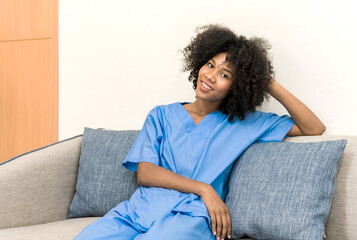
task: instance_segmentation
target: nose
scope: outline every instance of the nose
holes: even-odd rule
[[[216,81],[215,75],[215,71],[213,70],[206,73],[206,78],[209,82],[210,83],[215,83]]]

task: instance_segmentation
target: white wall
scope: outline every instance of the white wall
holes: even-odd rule
[[[277,81],[308,106],[324,123],[327,127],[325,134],[336,134],[357,135],[357,97],[356,48],[357,36],[357,18],[355,14],[353,1],[315,1],[255,0],[245,1],[229,0],[213,1],[209,0],[139,1],[95,0],[60,0],[59,8],[59,141],[83,133],[83,127],[117,129],[140,129],[149,110],[156,105],[182,101],[194,101],[195,94],[190,83],[187,79],[188,73],[180,72],[182,55],[177,51],[187,45],[194,33],[195,27],[210,23],[223,23],[237,33],[248,37],[255,36],[267,38],[272,46],[271,53]],[[272,97],[258,110],[275,112],[280,115],[289,113],[280,103]]]

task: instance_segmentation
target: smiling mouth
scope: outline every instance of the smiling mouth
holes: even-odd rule
[[[214,90],[211,88],[202,81],[201,80],[201,84],[205,89],[210,90]]]

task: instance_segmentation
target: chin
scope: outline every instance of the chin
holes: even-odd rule
[[[212,98],[212,97],[203,96],[200,94],[198,94],[196,93],[195,99],[199,99],[203,101],[209,101],[210,102],[217,101],[217,100]]]

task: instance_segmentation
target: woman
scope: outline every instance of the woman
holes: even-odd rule
[[[231,238],[231,221],[229,212],[224,202],[228,189],[229,176],[234,162],[245,149],[255,142],[280,141],[286,136],[311,135],[321,135],[325,130],[325,126],[311,110],[272,78],[273,69],[267,55],[268,45],[263,39],[257,38],[247,39],[242,36],[238,36],[226,27],[219,25],[207,25],[197,29],[197,34],[183,51],[184,57],[184,71],[190,71],[189,79],[193,84],[196,94],[196,99],[193,103],[179,102],[154,107],[149,113],[141,131],[122,165],[131,171],[137,171],[137,181],[140,186],[128,201],[121,202],[100,219],[84,229],[75,239],[201,239],[218,239]],[[287,109],[291,116],[285,115],[281,116],[254,110],[261,105],[268,93],[279,101]]]

